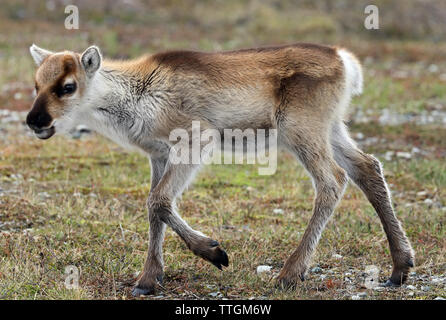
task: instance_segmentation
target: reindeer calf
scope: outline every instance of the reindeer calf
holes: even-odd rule
[[[277,129],[278,143],[293,153],[311,175],[316,194],[312,218],[297,248],[286,262],[278,277],[279,283],[287,287],[295,285],[299,279],[303,279],[322,232],[335,207],[341,198],[349,178],[363,191],[379,216],[388,239],[394,267],[387,285],[399,285],[405,281],[410,267],[414,266],[414,254],[409,242],[392,208],[390,196],[379,161],[374,157],[361,151],[351,139],[343,123],[343,116],[352,96],[362,93],[362,69],[357,59],[345,49],[309,44],[296,44],[287,46],[212,53],[181,51],[160,53],[129,61],[108,61],[102,59],[99,49],[93,45],[81,54],[69,51],[55,53],[33,46],[29,49],[38,67],[35,77],[37,96],[27,117],[27,123],[39,139],[48,139],[55,133],[65,133],[81,122],[121,145],[142,150],[150,156],[152,172],[150,194],[147,201],[150,226],[150,239],[147,259],[133,292],[135,296],[153,293],[163,274],[162,246],[166,224],[172,228],[195,254],[207,260],[220,269],[228,264],[228,257],[218,242],[191,228],[176,211],[175,200],[186,188],[200,164],[173,164],[169,159],[170,148],[169,132],[177,128],[190,129],[192,121],[200,121],[201,129]]]

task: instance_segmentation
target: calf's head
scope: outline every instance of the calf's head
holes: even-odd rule
[[[59,52],[56,53],[40,48],[33,44],[30,48],[31,55],[38,67],[35,77],[35,82],[36,96],[31,109],[27,116],[26,121],[27,125],[33,130],[38,138],[43,139],[47,139],[54,135],[57,131],[63,131],[69,129],[66,128],[71,116],[76,110],[82,106],[89,83],[101,65],[101,55],[99,50],[96,46],[91,46],[81,54],[69,51]]]

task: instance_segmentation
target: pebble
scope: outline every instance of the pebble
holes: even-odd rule
[[[342,259],[343,257],[343,256],[338,254],[334,254],[333,253],[332,258],[337,259]]]
[[[431,73],[437,73],[439,71],[439,67],[435,64],[431,64],[430,66],[429,64],[428,71]]]
[[[421,192],[417,192],[417,196],[422,197],[424,197],[428,195],[428,192],[426,191],[419,191]]]
[[[321,273],[322,271],[323,270],[319,267],[315,267],[311,269],[311,273]]]
[[[444,298],[439,296],[434,299],[435,300],[446,300],[446,298]]]
[[[407,288],[409,290],[416,290],[416,287],[412,285],[407,285],[406,289]]]
[[[215,285],[211,285],[207,284],[206,286],[205,284],[206,288],[210,289],[214,289],[218,287]]]
[[[431,287],[430,289],[430,286],[423,286],[422,285],[421,290],[425,292],[430,291]]]
[[[393,156],[394,156],[395,153],[392,151],[387,151],[384,156],[384,159],[388,161],[391,161]]]
[[[444,282],[445,282],[445,278],[433,277],[432,276],[431,283],[436,285],[441,283]]]
[[[361,297],[357,295],[354,295],[350,298],[353,300],[361,300]]]
[[[386,289],[384,287],[378,286],[376,287],[374,287],[373,290],[378,291],[383,291]]]
[[[257,274],[260,274],[267,273],[271,272],[272,267],[270,266],[264,265],[260,265],[259,267],[258,265],[256,272],[257,270]]]
[[[359,140],[363,140],[365,136],[364,135],[363,133],[359,132],[357,134],[356,132],[355,138]]]
[[[219,292],[212,292],[208,294],[210,295],[209,296],[216,298],[214,297],[220,297],[223,295]]]
[[[41,192],[37,194],[39,195],[38,196],[42,199],[46,199],[51,198],[50,194],[47,192]]]
[[[284,210],[279,208],[277,208],[273,210],[273,213],[276,214],[283,214],[284,212]]]
[[[397,157],[407,159],[411,159],[412,157],[411,153],[407,152],[397,152],[396,155]]]

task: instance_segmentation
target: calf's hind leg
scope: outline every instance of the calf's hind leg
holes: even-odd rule
[[[364,193],[376,211],[380,219],[387,237],[389,244],[393,262],[393,271],[391,276],[386,285],[390,286],[403,284],[407,277],[410,267],[414,267],[414,254],[409,241],[399,221],[396,216],[392,207],[390,195],[382,170],[380,162],[374,157],[361,151],[350,138],[344,124],[340,122],[335,124],[332,130],[331,141],[335,159],[341,167],[345,169],[349,176]]]
[[[311,136],[309,132],[296,132],[295,126],[294,131],[288,132],[285,136],[285,142],[288,147],[297,157],[311,175],[316,192],[312,217],[297,248],[291,255],[286,262],[278,277],[279,283],[285,287],[293,287],[299,279],[303,280],[311,258],[327,222],[332,214],[344,191],[347,181],[347,177],[345,171],[337,165],[332,156],[331,150],[328,144],[328,140],[321,136]]]

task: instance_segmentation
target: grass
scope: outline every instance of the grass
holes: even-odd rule
[[[353,101],[349,126],[354,136],[360,133],[366,138],[377,138],[377,143],[360,142],[365,151],[376,154],[383,162],[396,210],[416,251],[417,265],[407,284],[417,286],[416,291],[404,288],[379,291],[362,288],[363,273],[367,265],[373,264],[381,268],[380,279],[384,280],[391,273],[391,260],[386,239],[376,214],[360,191],[350,185],[323,234],[311,267],[320,266],[322,274],[309,272],[308,279],[294,291],[280,291],[275,288],[273,279],[286,259],[297,246],[311,215],[313,196],[312,184],[302,167],[288,154],[280,153],[278,170],[274,176],[258,176],[256,166],[207,166],[199,175],[178,204],[181,214],[193,227],[218,240],[229,254],[230,264],[223,273],[194,256],[171,230],[167,230],[164,248],[166,280],[156,299],[212,299],[211,293],[220,292],[217,298],[240,299],[250,298],[287,299],[349,299],[357,292],[366,291],[368,299],[430,299],[446,295],[445,284],[431,284],[430,277],[446,277],[445,202],[446,187],[445,128],[440,124],[383,126],[374,120],[386,109],[399,113],[421,113],[432,109],[445,111],[446,84],[438,76],[446,71],[446,47],[440,43],[379,38],[365,42],[360,35],[342,33],[336,19],[328,14],[302,11],[299,16],[315,15],[317,19],[294,20],[293,7],[279,8],[265,4],[250,8],[253,18],[246,17],[237,3],[229,1],[217,11],[211,5],[193,6],[189,12],[176,1],[169,1],[169,7],[156,6],[150,14],[147,27],[139,15],[130,25],[129,12],[109,13],[112,23],[91,11],[88,21],[81,19],[81,31],[62,30],[62,20],[44,22],[34,17],[19,21],[9,5],[9,16],[1,21],[1,38],[0,109],[27,110],[31,105],[34,67],[26,47],[33,42],[57,51],[66,48],[81,51],[93,42],[99,44],[106,55],[117,58],[135,56],[143,52],[179,48],[210,50],[229,49],[302,40],[342,44],[354,50],[365,61],[366,81],[364,94]],[[40,141],[28,135],[21,124],[10,126],[0,123],[0,134],[6,133],[0,143],[0,299],[131,299],[129,284],[143,265],[147,249],[149,227],[145,203],[150,186],[150,167],[146,156],[125,151],[95,134],[78,140],[61,137]],[[73,264],[80,270],[80,289],[66,290],[64,269]],[[415,147],[424,151],[408,159],[383,157],[387,151],[410,151]],[[272,273],[266,277],[256,275],[256,266],[265,264],[272,266]],[[355,122],[355,113],[360,111],[370,116],[370,123]],[[426,72],[430,64],[438,66],[438,72]],[[5,89],[13,83],[20,84],[16,89]],[[431,286],[428,291],[421,290],[421,286]],[[234,12],[228,21],[226,12]],[[274,213],[274,209],[282,209],[284,213]]]
[[[2,294],[5,299],[62,298],[129,298],[129,287],[123,285],[139,271],[144,261],[148,242],[145,200],[149,187],[150,170],[147,159],[139,154],[128,154],[99,137],[93,136],[83,140],[67,140],[61,137],[44,142],[32,140],[13,141],[6,157],[1,157],[2,185],[18,189],[19,193],[1,198],[2,224],[10,223],[0,239]],[[383,277],[390,272],[390,259],[387,243],[376,215],[357,189],[350,187],[324,234],[313,262],[332,272],[323,282],[314,274],[294,292],[278,292],[270,279],[262,280],[255,273],[256,266],[263,264],[272,265],[277,273],[289,253],[296,247],[310,217],[313,194],[311,183],[301,167],[287,154],[280,156],[279,171],[273,176],[258,176],[254,166],[207,166],[197,178],[196,183],[184,195],[179,207],[185,219],[193,226],[220,241],[229,254],[231,265],[222,273],[194,256],[173,232],[167,231],[165,245],[166,283],[162,293],[165,298],[206,298],[210,292],[219,291],[227,298],[259,297],[296,299],[307,298],[348,298],[351,290],[343,277],[344,272],[354,273],[356,285],[360,283],[361,273],[369,263],[381,267]],[[444,210],[425,204],[417,198],[416,191],[424,190],[441,202],[444,197],[446,164],[438,159],[419,159],[384,164],[397,206],[397,211],[417,252],[417,273],[435,275],[444,273],[445,238],[444,223]],[[73,291],[64,288],[64,268],[73,264],[81,270],[80,289]],[[383,293],[369,292],[371,298],[398,298],[404,294],[402,289]],[[444,288],[439,287],[420,297],[429,298],[444,294]],[[275,208],[283,208],[284,214],[273,214]],[[334,259],[332,254],[341,254],[343,259]]]

